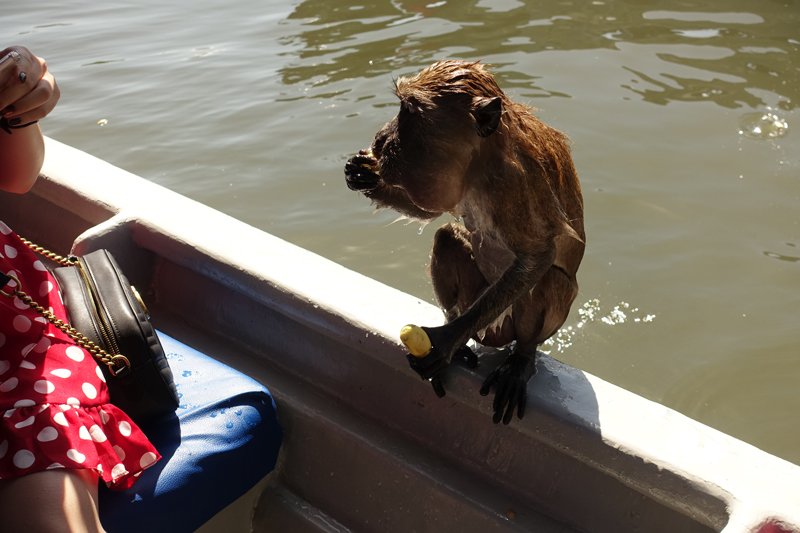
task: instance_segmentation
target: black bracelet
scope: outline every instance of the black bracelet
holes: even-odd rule
[[[33,121],[25,124],[19,125],[10,125],[10,124],[6,117],[0,117],[0,129],[4,130],[6,133],[11,134],[13,129],[19,129],[27,127],[32,125],[38,123],[38,119]]]

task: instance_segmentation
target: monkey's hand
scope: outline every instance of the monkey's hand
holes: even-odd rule
[[[368,192],[373,190],[378,186],[380,181],[378,161],[370,151],[366,150],[360,150],[360,153],[350,158],[345,165],[344,171],[346,178],[347,186],[352,190],[360,192]]]
[[[449,345],[446,341],[447,337],[441,334],[440,328],[428,328],[424,327],[419,329],[423,330],[430,340],[430,350],[423,356],[410,353],[406,357],[412,369],[424,379],[430,380],[438,398],[445,396],[445,391],[441,383],[440,375],[449,365],[453,357],[464,358],[469,368],[475,368],[478,364],[477,355],[466,345],[461,346],[452,353],[445,351]],[[408,339],[404,339],[405,344]]]
[[[493,404],[493,422],[498,423],[501,419],[505,425],[509,424],[516,408],[518,418],[522,420],[525,411],[527,396],[527,384],[530,378],[536,373],[535,358],[525,354],[512,353],[502,364],[488,375],[479,392],[483,397],[489,394],[491,387],[496,387],[496,391]]]

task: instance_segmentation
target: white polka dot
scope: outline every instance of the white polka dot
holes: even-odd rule
[[[74,407],[80,407],[81,403],[80,402],[77,398],[71,397],[69,398],[68,398],[66,403],[71,406]]]
[[[123,464],[119,463],[120,464],[115,465],[112,470],[112,478],[115,480],[127,474],[128,473]]]
[[[40,431],[37,436],[37,440],[41,442],[50,442],[58,438],[58,432],[55,428],[48,426]]]
[[[96,468],[96,471],[102,476],[103,471],[102,464],[98,464]]]
[[[50,347],[51,343],[51,341],[46,337],[42,337],[33,350],[37,353],[43,353]]]
[[[101,381],[105,383],[106,381],[105,377],[99,365],[96,368],[96,373],[98,377]]]
[[[20,368],[28,370],[35,370],[36,366],[32,363],[30,361],[24,360],[20,363]]]
[[[99,443],[105,442],[107,439],[106,435],[103,432],[101,428],[97,425],[93,425],[89,430],[92,440]]]
[[[65,468],[64,465],[61,464],[56,462],[47,467],[47,470],[51,469],[64,468]]]
[[[32,323],[26,316],[22,315],[17,315],[13,321],[13,326],[16,331],[23,333],[27,332],[30,328]]]
[[[46,325],[48,324],[48,320],[46,318],[42,317],[38,317],[33,320],[36,322]],[[50,309],[51,314],[52,313],[52,309]]]
[[[56,369],[49,372],[53,375],[60,378],[65,379],[70,377],[71,375],[71,371],[67,369]]]
[[[39,293],[40,296],[44,296],[50,293],[54,287],[53,283],[48,280],[43,282],[40,286]]]
[[[2,222],[0,222],[0,232],[4,235],[8,235],[11,233],[11,229],[5,224]]]
[[[21,469],[26,469],[33,465],[35,461],[35,457],[33,453],[27,450],[20,450],[14,455],[13,462],[15,466]]]
[[[30,417],[16,424],[15,423],[15,428],[21,428],[29,426],[33,424],[35,420],[35,416],[30,416]]]
[[[96,398],[98,393],[96,389],[92,384],[88,383],[84,383],[82,386],[83,393],[90,399],[92,399]]]
[[[34,269],[40,271],[46,271],[47,269],[44,264],[40,261],[36,259],[33,264]]]
[[[43,403],[45,404],[41,404],[39,410],[37,414],[42,412],[49,408],[50,404],[48,403]]]
[[[0,385],[0,392],[6,393],[14,389],[18,384],[19,380],[15,377],[11,377]]]
[[[6,273],[8,276],[12,276],[19,279],[19,275],[14,269],[10,270]],[[7,284],[8,287],[12,289],[16,288],[17,284],[14,280],[10,280]]]
[[[13,302],[15,306],[16,307],[21,310],[24,310],[30,307],[17,297],[14,297]]]
[[[53,419],[55,423],[65,427],[69,426],[69,424],[63,412],[57,412],[53,417]]]
[[[84,440],[92,440],[92,438],[89,432],[86,427],[82,426],[81,426],[79,430],[79,437]]]
[[[11,259],[17,258],[16,257],[18,253],[17,250],[9,245],[5,245],[4,248],[4,252],[6,256],[7,257]]]
[[[36,392],[42,394],[49,394],[55,391],[55,387],[53,383],[46,380],[39,380],[35,382],[33,387]]]
[[[30,407],[36,405],[36,401],[29,399],[24,399],[16,402],[14,405],[15,408]]]
[[[5,360],[1,361],[0,362],[0,374],[2,374],[8,371],[10,367],[10,365],[9,361]]]
[[[141,457],[140,462],[140,466],[144,469],[154,464],[158,460],[155,454],[151,452],[147,452]]]
[[[8,440],[4,440],[0,445],[0,459],[4,457],[7,453],[9,445],[9,444]]]
[[[4,418],[9,418],[13,415],[16,410],[17,409],[11,409],[5,412]]]
[[[77,463],[82,463],[85,461],[86,457],[78,451],[74,449],[69,449],[67,452],[67,457],[73,461]]]
[[[126,454],[124,450],[120,447],[114,444],[113,448],[117,455],[120,461],[124,461],[126,456]]]
[[[84,357],[84,351],[80,348],[76,346],[71,346],[66,349],[66,355],[71,359],[77,362],[83,361]]]
[[[100,412],[101,420],[104,425],[107,424],[110,418],[108,414],[104,411],[101,408]]]
[[[126,421],[121,421],[119,424],[119,430],[122,435],[126,437],[130,436],[132,431],[131,425]]]

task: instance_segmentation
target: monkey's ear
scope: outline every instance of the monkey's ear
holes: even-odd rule
[[[478,134],[482,137],[488,137],[496,131],[499,125],[502,112],[502,97],[494,97],[492,98],[474,98],[472,104],[470,111],[475,120]]]

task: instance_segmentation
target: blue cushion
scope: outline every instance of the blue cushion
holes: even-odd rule
[[[176,413],[143,428],[163,459],[145,472],[130,490],[116,492],[110,491],[101,483],[99,501],[101,522],[107,531],[118,533],[148,531],[177,533],[194,531],[219,512],[247,492],[274,468],[284,432],[277,421],[275,404],[267,389],[254,380],[160,332],[159,337],[169,360],[180,397],[180,405]]]

